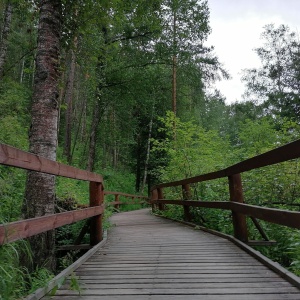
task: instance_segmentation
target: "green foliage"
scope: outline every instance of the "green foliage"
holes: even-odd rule
[[[70,290],[76,291],[81,295],[82,288],[81,287],[79,284],[79,280],[78,276],[76,276],[73,272],[70,277]]]
[[[11,222],[20,219],[21,210],[23,199],[25,184],[26,172],[22,170],[15,169],[2,166],[0,166],[0,200],[1,198],[0,207],[0,222]]]
[[[191,121],[187,122],[181,122],[180,119],[174,117],[173,113],[168,112],[166,118],[162,119],[164,126],[161,130],[166,133],[167,138],[162,140],[154,140],[152,150],[154,152],[165,152],[169,159],[169,165],[166,167],[160,170],[162,181],[172,181],[210,172],[223,168],[229,165],[232,160],[232,152],[229,151],[230,147],[229,141],[225,138],[221,138],[217,131],[211,130],[206,130]]]
[[[31,293],[37,289],[45,285],[53,276],[47,269],[41,268],[29,274],[28,270],[19,264],[21,257],[25,258],[29,261],[33,259],[29,245],[26,241],[21,240],[15,243],[2,245],[0,249],[0,300],[9,300],[18,299],[23,296]]]
[[[28,147],[27,132],[29,125],[28,108],[30,93],[28,89],[21,85],[15,82],[8,80],[0,83],[0,104],[1,108],[0,115],[1,125],[0,138],[0,142],[8,144],[22,149],[27,150]]]
[[[73,199],[75,200],[74,209],[76,208],[76,203],[83,204],[88,204],[89,202],[89,186],[88,182],[77,180],[61,177],[57,177],[56,182],[57,182],[56,191],[57,198],[62,199]]]
[[[260,103],[271,114],[278,115],[299,121],[299,111],[298,107],[299,101],[299,88],[298,90],[299,81],[300,67],[299,62],[300,44],[296,33],[290,31],[289,27],[285,25],[281,25],[276,28],[274,24],[265,25],[262,35],[264,43],[262,47],[255,49],[255,51],[259,57],[261,64],[261,68],[256,68],[244,70],[244,75],[242,79],[246,84],[247,90],[246,97],[251,98]]]

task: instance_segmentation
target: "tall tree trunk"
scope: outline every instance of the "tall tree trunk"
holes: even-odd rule
[[[100,102],[100,95],[95,105],[91,129],[89,142],[88,161],[87,170],[92,172],[94,169],[96,153],[96,149],[97,135],[98,128],[102,114]]]
[[[66,94],[66,101],[67,107],[65,121],[66,119],[65,138],[64,153],[67,158],[68,163],[72,162],[71,161],[71,149],[72,139],[71,135],[72,131],[72,125],[73,103],[73,97],[74,81],[75,77],[76,57],[75,52],[77,48],[77,37],[75,37],[74,40],[74,49],[70,49],[71,58],[70,65],[70,69],[68,79]]]
[[[36,67],[32,106],[32,120],[29,134],[30,152],[34,153],[52,160],[56,160],[57,135],[58,102],[59,94],[58,90],[59,70],[60,40],[61,24],[61,0],[40,0],[40,13],[38,33],[38,43],[36,61]],[[54,213],[55,189],[55,176],[42,173],[32,172],[28,172],[23,210],[25,218],[31,218]],[[34,237],[30,238],[30,242],[34,257],[34,269],[38,266],[43,266],[51,270],[55,270],[55,257],[54,253],[55,241],[54,230],[52,230]]]
[[[173,56],[172,71],[172,110],[174,114],[175,117],[177,113],[177,59],[176,55]]]
[[[144,191],[144,190],[146,183],[148,172],[149,163],[150,157],[150,150],[152,134],[153,123],[154,111],[155,106],[153,103],[151,119],[149,125],[149,131],[148,135],[147,148],[145,164],[143,179],[142,183],[141,192],[142,194]]]
[[[136,192],[138,192],[140,191],[141,179],[141,172],[142,174],[141,168],[142,168],[141,164],[142,159],[141,158],[141,147],[142,149],[141,140],[141,135],[138,131],[137,135],[137,139],[136,143],[137,145],[136,158],[136,177],[135,188]]]
[[[102,93],[105,80],[105,76],[104,72],[105,66],[105,47],[102,54],[98,58],[97,68],[97,72],[99,80],[99,82],[96,93],[96,104],[94,110],[92,123],[90,135],[88,161],[87,170],[92,171],[94,170],[96,152],[97,132],[100,120],[105,110],[105,106]],[[102,32],[104,39],[104,44],[106,45],[108,41],[107,30],[106,26],[102,26]]]
[[[5,11],[4,14],[4,20],[3,29],[1,34],[0,49],[0,80],[2,80],[4,73],[4,66],[6,59],[7,55],[8,41],[9,31],[10,33],[11,22],[13,10],[13,6],[11,2],[12,1],[8,1],[6,5]]]
[[[82,124],[83,115],[85,108],[85,104],[86,100],[85,99],[85,95],[83,95],[82,98],[83,100],[81,102],[81,107],[79,107],[80,113],[79,118],[77,123],[78,125],[76,131],[75,136],[71,153],[71,161],[72,161],[77,143],[79,134],[82,126],[81,124]]]
[[[176,51],[177,53],[176,44],[176,25],[177,27],[176,21],[177,23],[176,11],[174,11],[173,20],[173,43],[174,51],[172,61],[172,110],[174,114],[174,116],[176,116],[177,110],[177,60]]]

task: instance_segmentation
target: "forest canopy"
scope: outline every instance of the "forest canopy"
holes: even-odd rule
[[[243,101],[229,104],[220,91],[213,88],[215,81],[231,78],[229,74],[214,52],[213,45],[207,45],[207,39],[211,31],[208,1],[184,0],[141,0],[127,1],[61,0],[25,1],[2,0],[0,4],[0,117],[1,123],[0,142],[103,175],[106,189],[147,195],[150,187],[160,182],[177,180],[221,169],[300,138],[300,45],[298,35],[285,25],[268,24],[262,29],[263,45],[255,50],[261,62],[261,67],[243,70],[242,78],[246,88]],[[22,171],[0,167],[0,222],[7,222],[54,213],[61,201],[70,200],[83,205],[87,200],[84,184],[52,177],[34,178]],[[298,209],[300,205],[299,164],[297,160],[246,174],[244,180],[246,203]],[[275,233],[275,238],[281,242],[271,255],[299,274],[300,254],[296,246],[300,239],[296,232],[292,232],[290,241],[285,241],[286,229]],[[48,278],[50,273],[36,270],[56,270],[56,259],[53,247],[61,233],[53,233],[43,255],[29,263],[37,281],[44,276]],[[193,199],[228,200],[228,191],[223,181],[193,186]],[[204,215],[202,211],[194,211],[195,217],[210,227],[229,233],[228,216],[210,212]],[[24,275],[19,268],[19,255],[3,248],[0,252],[0,258],[10,257],[5,264],[0,265],[0,277],[14,269],[15,282]],[[26,285],[17,289],[4,280],[0,282],[0,288],[13,298],[35,287]],[[48,190],[46,198],[30,194],[32,184],[42,181],[41,190]],[[176,209],[167,212],[177,218],[182,217],[182,210]],[[289,253],[286,257],[280,254],[288,249]],[[210,213],[213,221],[205,221]],[[17,253],[24,246],[16,245]],[[30,251],[36,252],[32,241]],[[175,189],[169,195],[179,195]]]

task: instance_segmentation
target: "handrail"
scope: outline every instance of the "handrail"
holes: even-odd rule
[[[37,155],[27,152],[21,150],[4,144],[0,144],[0,164],[19,168],[23,169],[55,175],[79,180],[90,181],[101,183],[103,183],[103,179],[101,175],[83,170],[41,157]]]
[[[83,209],[60,213],[29,219],[9,223],[0,225],[0,245],[13,242],[25,238],[50,230],[88,218],[92,218],[90,224],[90,242],[91,246],[95,245],[103,239],[102,232],[102,216],[105,208],[104,204],[104,195],[107,194],[115,195],[115,197],[122,196],[141,199],[148,199],[146,197],[115,192],[104,191],[103,180],[102,176],[97,174],[76,168],[29,153],[5,144],[0,144],[0,164],[13,167],[65,177],[79,180],[90,181],[89,192],[89,207]],[[119,206],[123,202],[113,203]]]
[[[166,199],[162,200],[160,199],[149,202],[155,204],[166,204],[186,206],[193,207],[212,208],[216,209],[229,210],[266,221],[273,223],[290,227],[300,229],[300,212],[291,211],[279,209],[269,208],[258,206],[241,203],[238,203],[226,201],[204,201],[182,200],[168,200]]]
[[[277,148],[257,156],[253,157],[221,170],[189,178],[184,179],[177,181],[159,184],[151,188],[151,192],[152,191],[158,188],[172,187],[180,185],[195,183],[222,178],[252,170],[271,165],[283,162],[300,157],[300,139],[293,142]]]
[[[140,195],[136,195],[118,192],[106,191],[104,191],[104,195],[114,195],[115,198],[113,202],[109,202],[106,204],[111,205],[115,206],[114,207],[114,208],[119,209],[120,205],[137,204],[141,204],[145,202],[145,201],[148,202],[149,201],[149,197],[144,196]],[[120,201],[120,196],[127,198],[131,198],[132,201],[128,202],[127,200],[126,202]],[[138,203],[134,200],[137,199],[140,201]]]
[[[93,217],[102,214],[105,208],[97,206],[99,207],[91,207],[83,209],[71,211],[50,215],[29,219],[8,223],[9,224],[0,225],[0,245],[13,242],[22,239],[30,237],[46,231],[50,230],[69,224],[91,217]]]
[[[156,204],[160,210],[163,210],[165,204],[181,205],[184,209],[184,216],[186,220],[190,221],[191,217],[189,207],[200,207],[232,210],[232,219],[234,230],[234,236],[242,241],[248,242],[248,234],[246,220],[246,216],[261,219],[270,222],[294,228],[300,228],[300,212],[268,208],[252,205],[244,204],[242,182],[240,173],[283,162],[300,157],[300,139],[293,142],[233,165],[225,169],[189,178],[171,182],[159,184],[151,188],[151,203],[154,209]],[[190,201],[191,197],[190,184],[212,180],[227,177],[228,177],[230,201]],[[163,194],[163,188],[181,186],[184,200],[165,200]]]

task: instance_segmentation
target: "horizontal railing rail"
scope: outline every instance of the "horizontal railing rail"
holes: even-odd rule
[[[8,223],[9,224],[0,225],[0,245],[13,242],[22,239],[30,237],[46,231],[58,228],[65,225],[74,223],[78,221],[82,220],[99,215],[103,214],[104,208],[99,206],[98,206],[96,207],[91,207],[83,209],[71,211],[50,215],[29,219]]]
[[[300,140],[298,140],[293,142],[275,149],[254,157],[248,159],[224,169],[218,171],[205,174],[172,182],[164,183],[151,187],[151,191],[159,188],[172,187],[182,185],[195,183],[222,178],[252,170],[271,165],[283,162],[300,157]]]
[[[82,209],[59,213],[28,219],[8,223],[0,225],[0,245],[13,242],[22,239],[30,237],[46,231],[55,229],[65,225],[74,223],[78,221],[90,218],[89,226],[90,236],[90,246],[96,245],[103,239],[102,224],[102,217],[105,209],[104,200],[104,195],[115,195],[117,201],[112,205],[119,206],[124,203],[119,201],[119,196],[146,201],[147,197],[122,193],[108,191],[104,191],[103,179],[101,175],[76,168],[32,154],[4,144],[0,144],[0,165],[4,165],[53,175],[65,177],[77,180],[89,181],[89,205]]]
[[[235,237],[244,242],[248,242],[248,232],[246,220],[246,216],[250,216],[255,225],[264,237],[262,229],[257,222],[255,218],[273,223],[295,228],[300,228],[300,212],[277,209],[245,204],[244,200],[241,173],[260,168],[295,159],[300,157],[300,140],[298,140],[262,154],[251,158],[221,170],[193,177],[171,182],[159,184],[151,188],[151,203],[154,209],[157,205],[159,210],[163,210],[166,204],[179,205],[183,206],[184,210],[184,217],[187,221],[191,221],[190,207],[195,207],[212,208],[232,211],[232,219]],[[210,201],[192,200],[190,188],[190,184],[228,177],[229,193],[230,201]],[[163,188],[175,187],[181,186],[184,200],[170,200],[164,199],[163,193]]]
[[[23,169],[55,175],[74,179],[87,181],[94,182],[103,183],[103,179],[101,175],[84,170],[83,170],[54,161],[50,160],[28,152],[23,151],[18,149],[4,144],[0,144],[0,164],[19,168]]]
[[[113,208],[119,209],[120,207],[120,205],[130,205],[128,204],[138,205],[149,204],[149,197],[144,196],[140,195],[128,194],[119,192],[105,191],[104,190],[104,195],[113,195],[114,197],[114,201],[110,202],[106,202],[107,205],[112,205],[115,207]],[[131,199],[131,201],[120,201],[120,197],[127,198]]]

